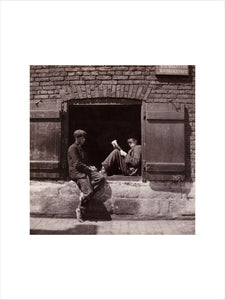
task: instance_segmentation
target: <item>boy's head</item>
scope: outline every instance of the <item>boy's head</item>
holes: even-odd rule
[[[76,130],[75,130],[73,134],[75,141],[77,144],[83,145],[86,139],[86,135],[87,135],[85,131],[80,129]]]
[[[127,141],[131,149],[132,148],[136,145],[137,145],[137,139],[133,137],[130,137],[130,139],[129,137]]]

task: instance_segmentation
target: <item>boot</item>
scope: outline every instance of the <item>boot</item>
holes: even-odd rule
[[[99,172],[104,178],[107,177],[107,172],[104,166],[102,166],[101,170]]]
[[[76,211],[76,217],[79,222],[84,222],[83,217],[82,219],[82,214],[80,208],[77,208]]]

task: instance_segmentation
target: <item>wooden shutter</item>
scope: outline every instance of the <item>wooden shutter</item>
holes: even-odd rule
[[[30,113],[30,178],[60,178],[60,150],[61,128],[61,124],[60,111],[48,110],[31,110]]]
[[[145,103],[143,106],[143,124],[142,128],[143,136],[143,180],[171,180],[176,181],[184,179],[185,163],[185,152],[184,115],[185,117],[183,105],[177,109],[173,103],[166,104],[162,103]]]

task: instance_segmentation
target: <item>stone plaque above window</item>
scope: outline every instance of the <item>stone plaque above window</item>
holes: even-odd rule
[[[156,66],[156,75],[189,75],[189,69],[188,65],[160,65]]]

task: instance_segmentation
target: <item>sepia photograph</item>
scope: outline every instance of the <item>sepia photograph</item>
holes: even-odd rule
[[[134,299],[188,300],[220,300],[225,299],[224,214],[224,120],[224,79],[225,73],[224,62],[224,1],[205,0],[199,1],[130,1],[62,0],[40,1],[2,0],[0,4],[1,74],[0,136],[1,175],[0,238],[1,280],[0,299],[9,300],[55,299],[73,300]]]
[[[170,234],[195,234],[195,65],[30,65],[30,234],[155,234],[159,235]]]

